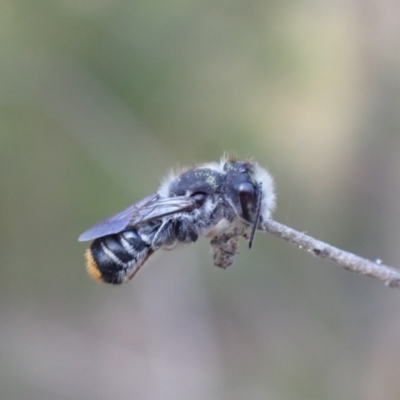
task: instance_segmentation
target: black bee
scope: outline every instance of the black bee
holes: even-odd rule
[[[129,281],[153,253],[158,249],[171,250],[182,244],[195,242],[199,237],[209,237],[214,251],[214,264],[224,268],[232,264],[238,246],[237,242],[239,235],[247,238],[251,247],[256,230],[261,228],[262,222],[269,218],[275,206],[275,198],[273,180],[269,173],[256,163],[223,159],[218,163],[206,163],[177,174],[172,174],[163,181],[158,191],[89,229],[80,236],[79,241],[94,241],[86,252],[87,269],[90,275],[100,281],[117,284]]]

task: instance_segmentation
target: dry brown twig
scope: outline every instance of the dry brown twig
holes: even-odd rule
[[[374,262],[337,248],[291,228],[275,221],[271,219],[263,223],[263,230],[287,241],[315,256],[328,259],[337,263],[347,270],[350,271],[375,278],[385,283],[386,286],[400,288],[400,271],[385,265],[379,259]]]

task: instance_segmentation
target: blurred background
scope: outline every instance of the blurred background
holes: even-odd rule
[[[0,390],[2,399],[144,399],[148,400],[219,399],[400,399],[400,292],[371,279],[345,272],[340,267],[309,255],[272,236],[258,234],[251,252],[243,241],[240,255],[233,267],[223,271],[213,266],[207,241],[155,256],[128,285],[117,287],[93,282],[86,274],[83,255],[87,244],[77,242],[79,234],[95,223],[155,191],[161,179],[171,168],[219,159],[226,150],[242,158],[253,157],[270,171],[276,179],[278,202],[275,219],[351,252],[400,268],[400,4],[397,0],[337,1],[234,1],[0,0],[0,50]]]

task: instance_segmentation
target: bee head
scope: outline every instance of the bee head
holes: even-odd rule
[[[269,218],[275,204],[275,197],[272,178],[268,172],[255,163],[239,161],[227,161],[224,165],[224,171],[226,171],[226,193],[233,203],[241,218],[252,225],[252,229],[249,240],[249,247],[251,247],[256,230],[263,221]]]
[[[226,181],[225,185],[228,196],[234,204],[240,216],[246,221],[252,224],[256,224],[260,213],[261,197],[261,187],[253,178],[254,173],[253,166],[247,162],[227,161],[224,166],[224,170],[226,171]]]

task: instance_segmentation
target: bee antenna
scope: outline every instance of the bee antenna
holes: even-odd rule
[[[253,224],[249,240],[249,249],[251,249],[254,239],[256,231],[260,217],[261,210],[262,190],[262,184],[258,182],[257,187],[257,194],[258,196],[256,210],[256,218],[254,224]]]

